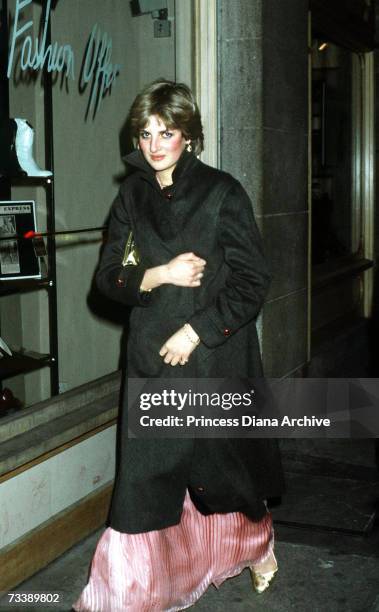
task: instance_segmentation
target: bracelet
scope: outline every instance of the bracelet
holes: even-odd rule
[[[200,344],[200,339],[198,336],[195,340],[193,336],[193,331],[194,331],[188,323],[187,323],[183,325],[183,330],[186,336],[191,343],[196,345],[196,346]],[[192,334],[192,338],[191,336]]]

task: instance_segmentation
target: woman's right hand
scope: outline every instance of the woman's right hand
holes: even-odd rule
[[[164,267],[166,280],[164,281],[167,283],[187,287],[197,287],[201,285],[201,280],[204,273],[204,268],[206,264],[205,260],[197,256],[194,253],[191,252],[178,255],[167,263]]]
[[[146,270],[140,287],[141,291],[149,291],[164,284],[172,284],[185,287],[196,287],[200,286],[204,271],[206,261],[197,256],[192,252],[178,255],[166,264],[154,267]]]

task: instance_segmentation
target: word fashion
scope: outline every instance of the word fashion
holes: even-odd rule
[[[22,72],[30,69],[35,71],[47,69],[48,72],[55,72],[59,73],[65,71],[66,76],[75,79],[75,56],[71,44],[58,45],[56,41],[47,45],[47,38],[51,7],[51,0],[47,0],[42,38],[33,40],[30,34],[25,35],[26,32],[32,30],[34,25],[33,20],[27,21],[24,25],[20,25],[20,14],[27,6],[31,4],[33,0],[17,0],[16,5],[13,31],[11,39],[7,73],[7,78],[11,77],[14,61],[15,50],[23,38],[20,55],[20,64]],[[100,28],[96,23],[92,30],[83,62],[81,81],[81,87],[94,80],[91,96],[90,105],[94,105],[97,98],[101,100],[116,78],[120,71],[121,65],[111,63],[112,49],[112,39],[106,32],[102,33]]]

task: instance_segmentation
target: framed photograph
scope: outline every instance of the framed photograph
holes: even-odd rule
[[[0,201],[0,280],[4,280],[34,278],[41,278],[40,262],[34,248],[33,239],[23,239],[24,234],[29,231],[36,231],[35,205],[35,201]]]

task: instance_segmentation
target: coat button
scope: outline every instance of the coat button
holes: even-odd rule
[[[166,193],[165,195],[165,197],[167,200],[171,200],[173,196],[173,194],[169,192],[170,193]]]
[[[119,278],[118,278],[116,282],[117,286],[120,287],[125,287],[125,281],[123,279]]]
[[[200,486],[196,487],[197,492],[200,493],[204,493],[205,491],[204,487]]]
[[[224,336],[230,336],[231,332],[231,330],[227,328],[226,327],[223,331]]]

